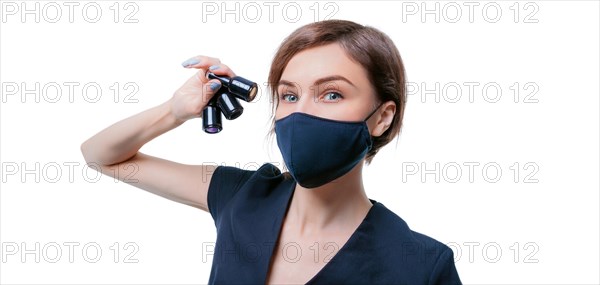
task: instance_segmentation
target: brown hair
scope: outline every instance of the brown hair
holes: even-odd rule
[[[366,156],[366,161],[368,165],[380,148],[390,142],[400,133],[406,100],[406,89],[405,72],[402,60],[398,51],[392,40],[384,33],[372,27],[363,26],[353,22],[344,20],[326,20],[305,25],[292,32],[281,44],[273,59],[268,79],[273,107],[273,118],[270,135],[274,130],[274,114],[278,104],[277,87],[285,68],[294,55],[303,50],[333,43],[337,43],[346,51],[347,55],[362,66],[368,72],[369,80],[375,89],[377,98],[382,102],[393,101],[396,105],[396,111],[390,127],[380,137],[373,137],[373,146]]]

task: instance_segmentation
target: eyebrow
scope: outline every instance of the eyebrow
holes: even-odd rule
[[[347,83],[356,88],[356,87],[351,81],[344,77],[340,75],[334,75],[325,77],[319,79],[314,82],[314,85],[320,85],[327,82],[334,81],[339,81],[339,80],[347,82]],[[279,85],[294,86],[296,85],[292,82],[287,80],[280,80],[278,84]]]

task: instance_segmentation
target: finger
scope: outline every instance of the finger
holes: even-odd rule
[[[203,87],[204,92],[203,93],[203,102],[206,103],[209,101],[220,88],[222,85],[220,81],[216,79],[215,79],[208,81]]]
[[[234,72],[226,65],[221,63],[221,61],[217,58],[210,57],[206,56],[200,56],[196,56],[189,59],[183,62],[182,65],[187,68],[192,68],[201,69],[212,72],[218,75],[225,75],[231,77],[236,76],[235,72]]]
[[[233,77],[237,75],[225,64],[215,64],[217,65],[212,65],[208,67],[208,72],[211,72],[217,75],[224,75],[229,77]]]
[[[220,60],[217,58],[210,57],[201,55],[199,55],[190,58],[181,63],[183,67],[187,68],[191,68],[206,69],[210,66],[212,65],[216,65],[220,64]]]
[[[203,69],[199,69],[195,74],[188,79],[185,85],[193,84],[191,85],[193,86],[203,86],[208,80],[205,76],[205,72]]]

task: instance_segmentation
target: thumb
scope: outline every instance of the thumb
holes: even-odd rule
[[[215,79],[208,81],[204,86],[204,90],[203,94],[205,102],[208,102],[221,87],[222,86],[220,81],[216,79]]]

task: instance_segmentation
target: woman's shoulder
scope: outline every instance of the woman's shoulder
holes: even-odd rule
[[[395,257],[406,259],[409,257],[417,257],[424,262],[427,261],[435,263],[441,256],[451,254],[451,248],[438,240],[428,235],[412,230],[405,220],[384,205],[383,203],[375,201],[374,206],[374,213],[372,219],[372,232],[373,242],[382,245],[383,253],[387,255],[391,250],[399,255]]]
[[[453,252],[448,246],[433,238],[412,230],[404,220],[381,203],[371,199],[373,206],[365,219],[349,243],[347,243],[341,252],[346,258],[331,261],[337,262],[337,266],[330,267],[331,271],[329,276],[321,276],[320,283],[334,283],[338,284],[349,283],[380,284],[461,284],[454,265]],[[344,262],[351,259],[352,263]]]
[[[239,203],[247,205],[258,203],[267,196],[281,196],[285,194],[285,191],[276,191],[278,188],[283,187],[285,179],[278,168],[274,165],[270,163],[264,163],[257,168],[258,165],[240,167],[223,165],[216,167],[212,175],[208,191],[207,201],[209,209],[214,220],[218,223],[219,216],[228,213],[227,208],[238,206]]]

